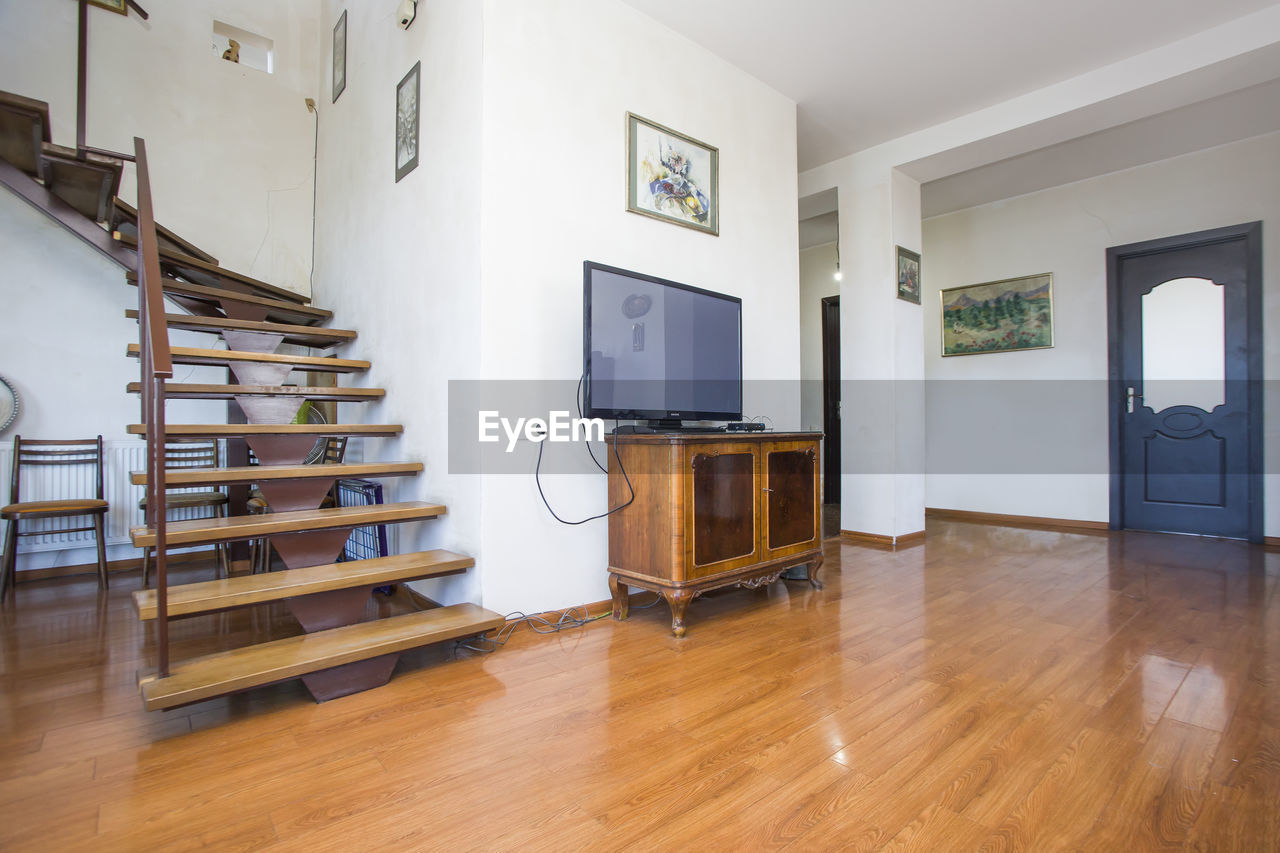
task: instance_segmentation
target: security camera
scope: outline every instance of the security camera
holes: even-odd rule
[[[400,28],[407,30],[416,16],[416,0],[401,0],[397,10],[397,23]]]

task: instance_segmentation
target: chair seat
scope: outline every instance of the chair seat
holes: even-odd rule
[[[187,508],[222,505],[227,503],[228,499],[226,495],[219,491],[171,493],[166,496],[166,505],[167,509]],[[139,500],[139,509],[145,509],[148,501],[145,497]]]
[[[106,500],[86,499],[73,500],[30,501],[11,504],[0,508],[0,517],[7,519],[46,517],[103,513],[107,512],[109,505]]]

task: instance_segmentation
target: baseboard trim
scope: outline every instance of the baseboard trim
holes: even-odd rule
[[[840,530],[840,538],[858,544],[889,550],[894,550],[921,544],[925,541],[926,531],[922,530],[897,536],[870,533],[858,531]]]
[[[21,570],[15,574],[18,583],[87,574],[97,574],[97,562],[80,564],[48,567],[39,569]],[[170,565],[187,563],[214,558],[214,548],[209,548],[196,551],[188,551],[168,555],[166,563]],[[122,560],[108,561],[107,566],[108,573],[113,574],[141,570],[143,560],[139,557]]]
[[[927,519],[965,522],[969,523],[1060,531],[1097,533],[1110,531],[1108,522],[978,512],[952,509],[926,508],[925,513]]]
[[[1280,537],[1264,537],[1264,548],[1275,550],[1280,550]]]

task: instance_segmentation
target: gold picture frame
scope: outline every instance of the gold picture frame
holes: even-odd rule
[[[718,173],[718,149],[706,143],[629,112],[626,116],[626,140],[627,211],[719,236]]]
[[[97,6],[117,13],[123,15],[128,15],[128,8],[125,0],[87,0],[92,5]]]
[[[1050,348],[1054,346],[1053,303],[1053,273],[1039,274],[940,290],[942,356],[951,356]]]

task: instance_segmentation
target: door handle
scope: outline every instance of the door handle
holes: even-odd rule
[[[1141,400],[1141,395],[1137,394],[1134,386],[1128,386],[1126,393],[1126,407],[1129,414],[1133,413],[1135,409],[1135,399]]]

